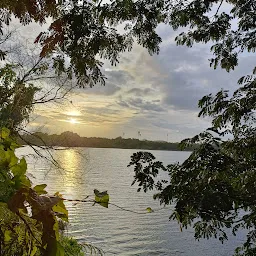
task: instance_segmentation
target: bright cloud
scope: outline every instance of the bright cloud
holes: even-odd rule
[[[140,130],[143,139],[166,140],[167,134],[170,141],[177,141],[196,134],[209,126],[210,119],[201,119],[196,116],[198,112],[197,103],[200,98],[209,93],[215,93],[222,88],[235,90],[237,86],[236,82],[240,76],[251,72],[254,65],[253,57],[249,55],[241,56],[240,65],[235,71],[228,73],[220,69],[214,70],[210,68],[208,60],[211,55],[208,45],[195,45],[192,49],[175,45],[174,40],[176,34],[168,27],[161,25],[158,30],[163,39],[160,55],[150,56],[145,49],[136,45],[131,52],[123,54],[117,67],[112,67],[107,62],[104,68],[107,79],[106,86],[97,85],[93,88],[75,89],[70,94],[67,100],[61,103],[49,104],[37,107],[29,125],[29,129],[46,131],[50,133],[58,133],[68,130],[78,133],[82,136],[116,137],[125,134],[125,137],[136,137]],[[35,29],[32,34],[37,34]]]

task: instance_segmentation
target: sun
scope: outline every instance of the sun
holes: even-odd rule
[[[69,121],[68,122],[72,123],[70,124],[75,124],[79,123],[76,119],[72,118],[71,118],[67,120]]]

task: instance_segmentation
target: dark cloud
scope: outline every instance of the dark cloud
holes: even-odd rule
[[[107,96],[111,96],[115,94],[117,92],[121,90],[121,88],[115,84],[114,84],[107,82],[105,86],[101,86],[97,85],[91,88],[80,89],[80,91],[85,93],[88,94],[103,95]]]
[[[138,88],[133,88],[129,90],[128,89],[127,94],[133,94],[139,96],[143,96],[141,97],[152,94],[154,91],[153,89],[149,88],[142,88],[144,89]]]
[[[84,93],[90,95],[98,95],[111,96],[115,95],[118,91],[120,91],[123,86],[126,86],[126,84],[134,80],[133,76],[131,75],[127,72],[123,70],[107,70],[103,72],[105,74],[106,78],[106,82],[105,86],[103,86],[99,84],[97,84],[91,88],[90,87],[80,88],[76,88],[74,91],[78,93]]]
[[[119,106],[120,105],[121,107],[125,107],[129,108],[130,107],[129,104],[122,100],[121,100],[117,102]]]
[[[210,93],[214,94],[222,88],[229,89],[232,93],[237,87],[237,80],[243,75],[251,72],[255,63],[253,56],[242,57],[240,61],[241,65],[236,70],[229,73],[219,67],[215,70],[209,66],[208,57],[211,55],[207,46],[196,45],[194,49],[190,49],[186,47],[179,47],[171,44],[162,48],[161,52],[159,56],[154,57],[154,61],[158,62],[159,70],[163,71],[163,75],[151,77],[149,73],[146,79],[149,82],[162,93],[162,103],[174,109],[193,110],[198,109],[197,105],[199,100],[205,95]]]
[[[130,82],[134,80],[134,78],[131,74],[126,71],[122,70],[110,70],[112,71],[107,70],[104,72],[107,78],[106,82],[106,86],[110,81],[110,83],[114,83],[120,85],[120,86],[125,85]]]
[[[165,110],[160,104],[156,104],[156,103],[152,101],[148,101],[144,100],[141,98],[128,98],[125,102],[124,100],[118,101],[119,106],[126,107],[134,108],[141,111],[147,111],[160,112],[164,112]]]
[[[112,96],[122,89],[122,87],[126,85],[130,82],[134,80],[133,76],[129,73],[123,70],[113,70],[109,71],[109,70],[104,71],[104,72],[106,76],[106,82],[105,86],[95,85],[94,87],[90,88],[86,88],[86,94],[92,94],[99,95]]]

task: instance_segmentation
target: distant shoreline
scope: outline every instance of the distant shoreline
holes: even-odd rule
[[[184,149],[186,150],[176,149],[178,150],[172,149],[171,150],[165,149],[152,149],[136,148],[129,148],[113,147],[96,147],[80,146],[60,146],[54,145],[56,146],[50,146],[54,149],[56,147],[60,148],[64,150],[66,149],[79,148],[83,148],[104,149],[119,149],[136,150],[140,150],[159,151],[166,151],[183,152],[191,152],[194,150],[190,149],[192,150]],[[22,144],[23,147],[28,146],[28,144]],[[40,147],[44,147],[44,146],[40,146]],[[47,147],[47,145],[45,146],[46,147]]]
[[[126,138],[118,137],[114,139],[103,138],[95,137],[81,137],[77,134],[72,132],[67,131],[62,133],[59,135],[53,134],[51,135],[44,133],[39,132],[31,134],[22,135],[19,144],[25,145],[32,144],[36,146],[67,147],[74,147],[97,148],[116,148],[123,149],[146,150],[152,150],[175,151],[193,151],[194,147],[187,148],[186,150],[181,150],[179,147],[179,142],[175,142],[157,141],[142,140],[130,138]]]

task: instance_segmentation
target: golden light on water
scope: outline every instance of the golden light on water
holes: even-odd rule
[[[62,166],[65,170],[67,170],[70,175],[73,176],[74,172],[78,166],[80,160],[76,151],[72,149],[68,149],[63,151],[64,154],[62,156],[65,161],[63,161]]]
[[[78,168],[80,164],[80,160],[79,156],[76,151],[72,149],[68,149],[63,151],[62,158],[65,161],[62,161],[62,168],[64,169],[65,173],[65,189],[67,194],[71,194],[74,193],[74,187],[76,186],[80,174],[77,173]]]

